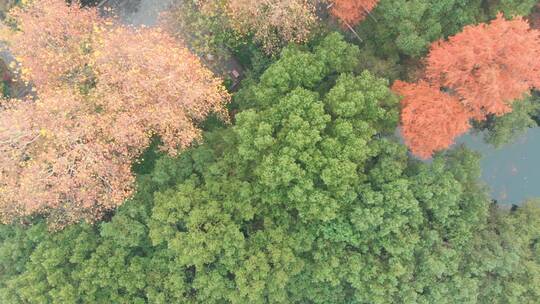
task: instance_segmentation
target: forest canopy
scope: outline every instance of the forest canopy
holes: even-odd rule
[[[388,87],[388,82],[366,72],[352,74],[350,60],[357,57],[358,48],[345,42],[338,34],[331,34],[310,50],[288,47],[256,82],[247,87],[237,102],[244,110],[238,113],[233,127],[206,133],[205,143],[174,158],[161,155],[147,173],[138,175],[138,193],[109,220],[95,227],[80,223],[50,235],[41,222],[27,229],[19,226],[5,227],[2,234],[5,253],[19,252],[3,259],[3,274],[0,297],[6,303],[29,302],[114,302],[275,303],[345,303],[356,302],[391,303],[400,300],[437,303],[497,299],[534,299],[533,290],[521,293],[505,287],[484,289],[509,277],[522,278],[529,270],[514,266],[534,263],[534,254],[526,252],[539,232],[532,219],[527,227],[518,225],[514,217],[527,217],[538,209],[532,205],[508,219],[495,209],[491,211],[488,196],[479,180],[478,156],[463,149],[437,156],[430,165],[408,158],[405,147],[390,136],[397,124],[397,100]],[[512,241],[517,264],[507,265],[504,255],[485,262],[478,252],[495,250],[514,229],[528,229],[531,238]],[[503,236],[493,233],[498,221],[503,221]],[[532,282],[522,280],[523,288],[533,287]],[[493,269],[492,264],[501,263],[501,269]]]
[[[471,130],[484,132],[485,141],[500,147],[537,123],[539,106],[538,84],[540,37],[522,16],[530,13],[536,1],[423,0],[337,1],[289,1],[199,0],[174,1],[153,27],[134,27],[108,16],[89,2],[47,0],[13,2],[0,38],[14,58],[6,86],[25,81],[34,91],[23,98],[3,96],[0,105],[0,214],[6,223],[0,226],[0,303],[311,303],[315,304],[388,303],[536,303],[540,297],[540,199],[505,207],[490,197],[490,188],[482,181],[481,155],[462,145],[451,146],[456,137]]]

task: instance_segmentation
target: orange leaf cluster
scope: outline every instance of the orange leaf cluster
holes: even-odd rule
[[[34,85],[38,87],[56,85],[61,82],[65,81],[66,77],[74,78],[80,76],[80,72],[89,60],[89,52],[85,51],[92,44],[94,25],[103,24],[99,17],[97,10],[86,9],[82,10],[76,5],[66,6],[65,1],[46,1],[33,1],[32,5],[25,8],[16,7],[10,12],[10,16],[17,21],[17,27],[20,31],[6,39],[10,42],[10,48],[13,53],[24,57],[25,77],[30,77]]]
[[[519,17],[512,20],[507,20],[500,14],[491,23],[465,27],[462,32],[444,41],[434,43],[428,56],[426,73],[429,84],[423,81],[416,84],[408,84],[397,81],[393,89],[403,96],[402,121],[403,135],[407,144],[413,153],[423,158],[431,156],[433,152],[449,147],[453,142],[454,138],[465,132],[469,128],[468,121],[472,119],[483,120],[489,115],[502,115],[511,111],[511,103],[529,93],[531,88],[540,88],[540,32],[531,29],[526,21]]]
[[[423,81],[413,84],[400,81],[396,81],[392,86],[392,90],[404,97],[401,101],[402,109],[401,116],[402,128],[402,132],[406,145],[410,147],[412,153],[423,158],[429,158],[434,152],[448,147],[453,144],[453,139],[469,130],[469,114],[467,110],[456,97],[441,92],[438,87],[434,87]]]
[[[21,216],[40,213],[48,215],[54,225],[60,226],[83,219],[93,221],[122,203],[132,191],[134,177],[131,171],[131,164],[150,144],[152,136],[159,136],[163,143],[162,148],[171,154],[175,154],[200,136],[200,130],[195,126],[213,111],[225,115],[225,105],[230,98],[218,79],[202,66],[198,58],[167,34],[156,28],[137,29],[114,25],[111,21],[98,18],[96,11],[65,5],[63,0],[42,0],[14,13],[21,30],[12,37],[10,47],[37,88],[38,100],[6,101],[0,114],[0,215],[5,222]]]
[[[336,17],[343,23],[353,26],[361,22],[378,4],[379,0],[332,0],[332,6],[331,11],[332,15]]]
[[[433,44],[427,60],[427,76],[442,87],[453,90],[472,111],[476,119],[484,119],[488,114],[502,115],[511,111],[511,103],[515,100],[520,99],[534,87],[540,87],[540,31],[530,29],[526,21],[519,17],[509,20],[504,19],[500,13],[491,23],[465,27],[462,32],[452,37],[447,41]]]

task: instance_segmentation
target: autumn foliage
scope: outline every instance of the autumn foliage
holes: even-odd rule
[[[413,153],[426,159],[435,151],[450,147],[455,137],[467,131],[469,119],[485,120],[488,115],[501,115],[511,112],[511,103],[529,93],[531,89],[540,87],[540,32],[531,29],[526,21],[519,17],[508,21],[500,14],[491,23],[465,27],[463,31],[445,41],[440,41],[433,44],[427,60],[426,74],[429,85],[422,80],[417,84],[409,84],[398,82],[394,85],[394,90],[404,97],[402,113],[403,135],[407,144]]]
[[[404,97],[401,101],[402,109],[401,115],[402,129],[402,133],[406,143],[414,154],[424,158],[428,158],[436,151],[447,148],[453,143],[453,139],[469,130],[469,114],[467,110],[456,97],[441,92],[438,87],[434,87],[423,81],[413,84],[400,81],[396,81],[392,88],[397,93]]]
[[[76,5],[66,6],[62,0],[43,0],[12,12],[20,30],[9,37],[10,47],[22,65],[22,76],[33,83],[37,91],[37,100],[5,100],[5,109],[0,112],[0,160],[2,164],[0,178],[0,210],[3,221],[8,221],[21,216],[39,213],[47,214],[54,224],[59,226],[82,219],[92,221],[99,218],[104,212],[120,205],[133,191],[132,163],[150,144],[153,136],[159,136],[163,144],[162,149],[172,154],[188,146],[201,136],[197,124],[213,111],[225,115],[224,106],[229,98],[220,81],[201,65],[197,57],[159,28],[136,29],[117,25],[111,20],[100,19],[95,10],[81,9]]]
[[[226,15],[230,21],[230,26],[238,33],[242,35],[253,35],[254,40],[260,43],[267,53],[275,53],[283,46],[290,42],[300,43],[305,42],[311,36],[311,32],[316,23],[317,19],[314,3],[319,1],[299,0],[227,0],[223,1],[203,0],[197,0],[198,3],[202,10],[208,14],[219,14],[220,11]]]
[[[364,20],[371,10],[373,10],[378,4],[379,0],[332,0],[331,14],[336,17],[342,22],[349,25],[353,26]]]
[[[433,44],[427,60],[427,76],[442,87],[452,89],[465,105],[473,111],[475,118],[482,119],[489,114],[501,115],[511,111],[511,102],[522,97],[534,87],[540,87],[540,33],[536,30],[531,30],[527,21],[519,17],[512,20],[507,20],[500,14],[491,23],[465,27],[462,32],[450,38],[446,41]]]
[[[72,81],[76,78],[84,77],[83,72],[85,66],[89,63],[91,54],[90,47],[95,36],[94,31],[105,24],[99,18],[97,10],[79,9],[76,5],[66,6],[64,1],[56,1],[46,0],[44,1],[34,1],[32,5],[25,9],[17,8],[11,11],[10,16],[17,21],[18,32],[13,32],[10,37],[4,37],[9,42],[11,51],[16,55],[24,59],[24,65],[23,72],[28,72],[32,74],[24,73],[25,78],[31,77],[33,85],[39,88],[55,86],[67,80]]]

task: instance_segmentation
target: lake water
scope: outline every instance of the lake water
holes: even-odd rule
[[[456,141],[459,144],[463,143],[468,147],[482,154],[481,164],[482,170],[482,178],[491,188],[492,197],[502,204],[520,204],[529,198],[540,197],[540,171],[538,166],[540,163],[540,128],[532,128],[525,134],[517,139],[512,143],[505,145],[497,149],[483,142],[481,134],[476,135],[468,134],[461,137]]]

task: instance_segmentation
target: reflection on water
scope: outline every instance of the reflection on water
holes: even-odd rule
[[[482,157],[481,163],[482,169],[482,177],[491,188],[491,192],[494,199],[501,203],[510,204],[519,204],[529,198],[540,197],[540,170],[538,170],[540,163],[540,128],[529,129],[527,133],[513,142],[497,149],[483,142],[482,134],[474,135],[468,134],[463,136],[456,141],[459,143],[463,143],[470,148],[481,153]]]

